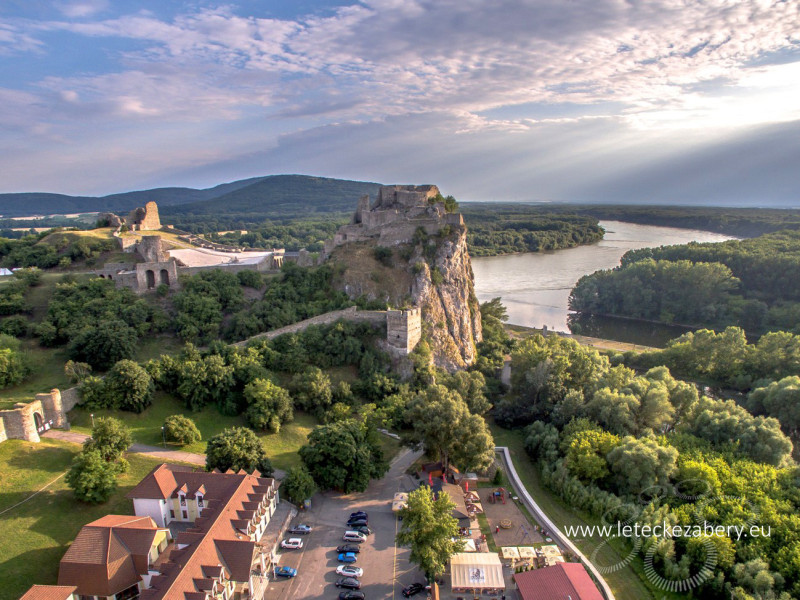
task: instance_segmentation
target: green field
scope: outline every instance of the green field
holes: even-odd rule
[[[177,399],[162,392],[157,392],[152,406],[140,414],[115,410],[100,410],[92,411],[96,418],[102,416],[113,416],[123,421],[131,430],[135,442],[155,446],[163,446],[161,427],[168,416],[176,414],[184,414],[195,422],[203,437],[202,441],[185,446],[167,444],[167,448],[203,454],[205,450],[207,440],[227,427],[247,426],[242,416],[223,416],[212,406],[198,412],[191,412]],[[296,413],[294,421],[283,425],[280,432],[276,434],[258,433],[270,459],[275,467],[284,469],[301,464],[297,451],[306,442],[308,434],[318,423],[314,417],[303,413]],[[73,430],[91,434],[91,412],[79,407],[69,413],[69,419]]]
[[[132,502],[124,497],[158,462],[135,454],[128,455],[130,470],[118,479],[119,487],[110,500],[102,505],[89,505],[76,501],[61,475],[65,473],[73,457],[80,449],[79,445],[45,439],[37,444],[14,440],[9,440],[0,445],[0,514],[0,528],[0,600],[16,600],[33,584],[57,584],[59,561],[82,526],[107,514],[133,514]],[[21,504],[13,507],[49,483],[50,487]]]
[[[496,445],[508,447],[517,473],[530,494],[547,516],[561,529],[565,525],[598,525],[599,520],[568,507],[559,497],[543,486],[538,469],[525,452],[523,434],[518,430],[507,430],[493,424],[491,428]],[[642,556],[638,554],[629,566],[604,575],[617,600],[679,600],[687,596],[656,589],[645,577]],[[618,564],[630,551],[630,546],[621,542],[612,546],[606,543],[598,553],[595,565],[599,568]],[[592,555],[597,547],[598,542],[594,540],[576,540],[572,540],[587,557]]]

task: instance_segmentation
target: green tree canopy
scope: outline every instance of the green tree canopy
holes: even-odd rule
[[[612,449],[606,457],[616,482],[617,488],[624,494],[638,494],[646,489],[656,485],[666,485],[675,470],[678,452],[675,448],[659,445],[657,441],[649,438],[642,438],[638,439],[629,436],[624,438],[620,444]]]
[[[470,412],[468,406],[457,392],[440,385],[433,385],[418,394],[411,402],[406,412],[405,419],[410,424],[412,429],[406,436],[406,442],[412,445],[423,445],[429,454],[437,456],[446,465],[452,460],[461,470],[486,470],[494,461],[494,441],[483,418]]]
[[[458,522],[452,514],[455,504],[446,492],[440,494],[436,500],[430,488],[423,486],[409,493],[407,505],[401,512],[402,521],[396,540],[399,545],[410,547],[411,551],[409,559],[424,572],[429,581],[444,572],[448,561],[452,555],[462,550],[463,543],[458,536]]]
[[[254,428],[275,433],[279,432],[281,424],[293,420],[293,404],[288,392],[267,379],[258,378],[247,384],[244,389],[244,397],[248,407],[245,415],[248,422]]]
[[[132,443],[132,436],[129,429],[118,419],[111,417],[100,417],[95,419],[91,437],[84,444],[84,450],[94,450],[98,451],[105,461],[112,462],[118,460]]]
[[[310,499],[317,490],[317,486],[308,469],[302,465],[298,467],[293,467],[288,470],[286,476],[281,485],[281,490],[291,501],[297,505],[302,504],[305,500]]]
[[[180,444],[185,445],[197,442],[202,439],[201,433],[192,419],[180,414],[167,416],[164,423],[164,431],[166,439]]]
[[[224,472],[230,469],[235,471],[244,470],[249,473],[258,470],[264,477],[272,477],[274,470],[271,463],[261,442],[252,430],[242,427],[232,427],[224,430],[210,439],[207,444],[206,457],[206,469],[210,471],[217,469]]]
[[[150,376],[145,369],[132,360],[124,359],[115,364],[111,369],[105,379],[106,393],[113,397],[115,406],[123,410],[140,413],[151,404],[154,390],[154,385]]]
[[[109,368],[120,360],[132,358],[135,352],[138,336],[137,331],[121,320],[100,321],[95,326],[91,326],[79,333],[68,346],[68,354],[74,360],[88,363],[94,368],[104,370]]]
[[[79,500],[90,503],[101,503],[107,501],[117,486],[116,478],[117,470],[114,465],[106,461],[100,452],[95,449],[87,449],[80,453],[74,458],[66,477],[67,483]]]
[[[370,478],[380,478],[388,469],[388,465],[384,459],[382,449],[374,434],[363,425],[351,419],[330,423],[316,428],[308,435],[308,443],[299,449],[300,457],[315,481],[322,489],[335,489],[347,493],[366,490]]]

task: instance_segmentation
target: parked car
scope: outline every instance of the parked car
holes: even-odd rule
[[[356,519],[352,520],[347,521],[347,527],[353,529],[360,527],[366,526],[368,525],[368,521],[364,519]]]
[[[360,533],[366,536],[371,534],[372,530],[368,527],[365,525],[363,526],[357,526],[352,528],[353,531]]]
[[[281,567],[277,567],[274,572],[276,576],[293,578],[297,575],[297,569],[286,566]]]
[[[351,552],[346,553],[339,553],[338,558],[339,562],[346,563],[352,563],[356,562],[357,558],[356,554]]]
[[[303,524],[299,524],[292,527],[288,530],[289,533],[296,534],[307,534],[312,531],[312,527],[308,525]]]
[[[343,536],[343,541],[347,542],[351,542],[362,543],[367,541],[366,535],[360,532],[356,531],[346,531]]]
[[[360,580],[350,577],[344,577],[339,579],[335,583],[336,587],[342,587],[350,589],[360,589],[361,585]]]
[[[351,513],[349,518],[353,518],[362,517],[367,518],[368,516],[367,512],[361,511],[357,511],[352,513]]]
[[[360,546],[353,544],[348,544],[344,545],[341,545],[337,547],[336,551],[340,553],[356,553],[356,554],[360,552]]]
[[[425,585],[417,582],[410,585],[402,589],[402,593],[403,597],[408,598],[415,595],[425,591]]]
[[[358,591],[344,591],[339,593],[338,600],[365,600],[365,593]]]
[[[281,542],[280,547],[286,549],[299,549],[303,547],[303,541],[299,538],[288,538],[290,539],[285,539]]]
[[[350,565],[339,565],[336,570],[336,574],[345,576],[349,577],[360,578],[363,574],[363,568],[357,567]]]

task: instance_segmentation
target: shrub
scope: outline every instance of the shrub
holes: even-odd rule
[[[199,442],[202,438],[201,434],[195,423],[189,418],[183,415],[178,414],[167,417],[164,423],[164,430],[166,439],[184,445]]]
[[[106,393],[106,388],[104,380],[95,376],[87,375],[80,384],[79,388],[81,395],[80,405],[89,409],[110,408],[111,399]]]
[[[249,424],[256,429],[267,430],[273,433],[279,432],[281,424],[293,419],[293,408],[292,401],[287,391],[268,380],[259,378],[247,384],[244,389],[244,397],[248,405],[246,413],[246,418]]]
[[[271,477],[274,470],[259,439],[252,430],[242,427],[235,427],[226,429],[209,440],[206,452],[206,469],[210,471],[217,469],[224,472],[230,469],[237,471],[243,469],[249,473],[257,469],[263,476]]]
[[[5,347],[7,348],[0,348],[0,388],[4,388],[18,383],[22,381],[30,374],[31,370],[25,357],[18,351]]]
[[[23,316],[19,315],[15,315],[6,318],[0,321],[0,333],[5,334],[19,338],[27,336],[29,328],[29,321]]]
[[[237,276],[239,283],[243,286],[255,289],[260,289],[263,285],[263,281],[261,276],[258,272],[250,270],[237,272]]]
[[[64,370],[65,375],[74,383],[79,383],[83,381],[91,375],[92,368],[88,363],[78,362],[70,360],[65,363]]]
[[[84,442],[84,452],[93,450],[98,451],[105,461],[110,462],[117,461],[132,443],[132,437],[128,428],[118,419],[111,417],[101,417],[96,419],[92,432],[92,437]]]
[[[375,259],[384,266],[391,267],[392,263],[393,253],[391,248],[383,246],[376,246],[373,251],[373,255]]]

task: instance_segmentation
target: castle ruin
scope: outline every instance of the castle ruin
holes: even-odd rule
[[[366,195],[360,198],[350,224],[340,227],[332,240],[328,240],[325,244],[324,256],[327,257],[333,249],[345,243],[374,240],[381,246],[390,246],[412,242],[418,229],[423,229],[427,235],[436,235],[445,225],[464,226],[463,215],[447,213],[443,202],[435,200],[441,195],[436,185],[395,185],[380,187],[374,206],[370,204],[370,197]]]
[[[58,389],[54,389],[47,393],[36,394],[35,400],[28,403],[21,402],[15,404],[11,410],[0,410],[0,442],[10,439],[19,439],[31,442],[39,442],[41,434],[52,428],[68,428],[69,424],[66,413],[76,405],[79,398],[79,392],[76,387],[61,393]]]
[[[125,223],[131,231],[156,231],[162,228],[156,202],[150,201],[145,204],[145,207],[139,207],[130,212],[125,219]]]

